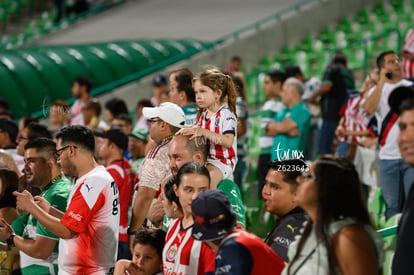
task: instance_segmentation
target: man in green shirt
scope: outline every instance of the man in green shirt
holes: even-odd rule
[[[0,239],[6,240],[9,246],[15,246],[20,252],[20,265],[22,274],[34,274],[38,275],[47,274],[57,274],[58,270],[57,259],[59,238],[48,230],[29,214],[25,212],[10,225],[3,223],[0,229]],[[24,159],[25,163],[24,170],[26,180],[28,185],[32,185],[40,188],[41,192],[40,196],[44,198],[50,205],[64,212],[72,184],[62,173],[59,165],[57,164],[55,155],[56,145],[52,140],[45,138],[36,138],[25,145]]]
[[[310,121],[311,117],[310,112],[301,100],[304,90],[303,84],[295,78],[291,77],[284,82],[281,92],[282,103],[287,107],[284,108],[275,116],[274,121],[270,122],[265,128],[266,135],[270,136],[274,136],[273,144],[271,154],[271,161],[277,160],[280,161],[286,159],[304,159],[304,155],[310,126]]]

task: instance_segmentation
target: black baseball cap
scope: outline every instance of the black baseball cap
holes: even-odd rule
[[[227,234],[233,230],[236,225],[236,215],[232,210],[231,205],[227,196],[223,191],[216,189],[211,190],[207,190],[203,192],[196,198],[192,201],[192,213],[194,221],[192,231],[192,235],[196,240],[205,241],[212,241],[224,238]]]
[[[101,137],[109,140],[115,144],[118,147],[123,150],[126,150],[128,146],[128,136],[119,128],[114,127],[116,128],[112,128],[104,130],[99,129],[99,130],[94,131],[94,135],[98,137]]]

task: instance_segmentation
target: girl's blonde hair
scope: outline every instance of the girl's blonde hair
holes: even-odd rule
[[[193,81],[200,80],[202,84],[210,88],[214,91],[221,90],[222,94],[220,98],[220,102],[224,102],[227,97],[227,104],[233,114],[236,115],[236,98],[237,96],[235,86],[231,77],[231,76],[227,75],[216,69],[209,69],[200,73],[194,77]],[[196,119],[196,122],[198,122],[202,114],[205,110],[205,108],[199,108]]]

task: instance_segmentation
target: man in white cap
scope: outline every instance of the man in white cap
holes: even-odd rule
[[[161,181],[170,173],[168,153],[168,146],[172,138],[177,131],[185,125],[185,117],[184,113],[180,107],[173,103],[167,102],[161,104],[157,107],[152,108],[148,107],[143,108],[143,114],[148,120],[149,133],[153,141],[157,144],[147,155],[142,164],[139,182],[139,186],[133,206],[133,215],[129,230],[130,242],[131,243],[136,231],[141,227],[150,208],[152,201],[159,193]]]

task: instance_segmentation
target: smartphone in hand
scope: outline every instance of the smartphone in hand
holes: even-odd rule
[[[392,79],[392,73],[390,72],[388,72],[384,75],[390,80]]]

